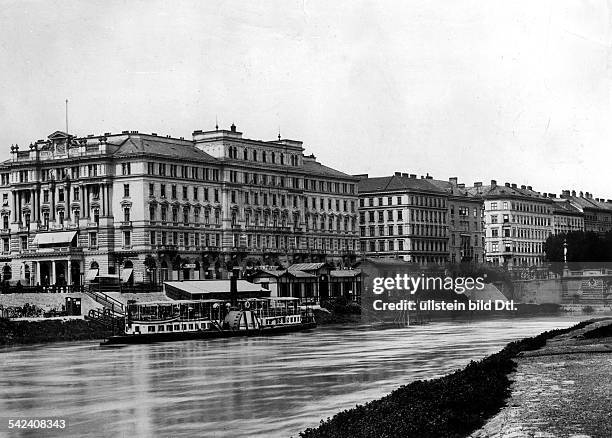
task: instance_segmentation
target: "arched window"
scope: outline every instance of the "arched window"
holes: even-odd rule
[[[10,266],[11,265],[6,265],[3,267],[2,274],[2,280],[5,281],[10,280],[12,277],[12,270]]]
[[[124,267],[125,269],[129,269],[133,268],[133,262],[130,260],[126,260],[124,263]]]
[[[99,269],[99,265],[96,261],[92,261],[90,265],[90,269]]]

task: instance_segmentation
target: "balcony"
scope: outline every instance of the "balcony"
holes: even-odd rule
[[[87,224],[87,228],[90,229],[97,229],[99,226],[100,225],[96,222],[88,222]]]
[[[132,221],[121,221],[120,226],[122,228],[127,228],[132,227]]]

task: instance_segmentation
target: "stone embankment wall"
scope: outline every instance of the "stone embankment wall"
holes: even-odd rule
[[[548,303],[561,304],[575,304],[601,306],[601,305],[612,304],[612,292],[609,285],[612,284],[612,278],[600,276],[601,277],[575,277],[540,280],[522,280],[513,282],[513,296],[509,297],[519,303],[536,304],[544,304]]]

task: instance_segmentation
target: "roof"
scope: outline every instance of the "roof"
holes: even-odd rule
[[[290,271],[302,271],[317,270],[321,268],[327,264],[325,263],[297,263],[299,264],[294,264],[288,267],[289,272]]]
[[[471,195],[478,195],[487,198],[508,198],[512,197],[517,198],[521,198],[527,200],[537,200],[541,202],[552,203],[552,200],[533,190],[526,188],[503,185],[495,184],[497,185],[485,185],[478,187],[469,187],[468,190]]]
[[[282,275],[290,275],[297,278],[317,278],[317,276],[300,270],[288,270]]]
[[[344,278],[349,277],[353,277],[357,276],[361,274],[361,270],[351,269],[345,269],[341,270],[334,270],[330,272],[330,276],[333,277]]]
[[[434,184],[431,179],[421,178],[413,178],[401,176],[388,176],[384,177],[365,178],[359,181],[358,188],[359,193],[399,191],[423,191],[444,194],[445,191]]]
[[[582,216],[581,210],[571,204],[569,200],[562,198],[558,199],[553,199],[553,213],[559,215],[563,214],[568,215],[573,215]]]
[[[609,212],[612,211],[612,205],[605,202],[599,202],[594,199],[580,196],[570,196],[563,199],[567,199],[573,203],[575,207],[583,210],[586,209],[592,209],[605,211]]]
[[[230,293],[230,280],[193,280],[191,281],[175,281],[165,282],[165,285],[193,294]],[[249,282],[245,280],[237,280],[238,293],[268,291],[260,285]]]
[[[206,162],[218,162],[215,158],[194,146],[191,141],[182,140],[138,134],[130,134],[132,135],[122,136],[116,138],[110,137],[107,143],[117,145],[118,149],[112,155],[128,155],[142,153],[156,155],[163,155],[187,159],[199,160]]]
[[[40,245],[51,245],[66,244],[70,244],[76,235],[76,231],[63,231],[61,232],[53,232],[37,233],[33,241],[33,243]]]
[[[440,189],[445,191],[449,195],[460,197],[472,198],[475,202],[477,200],[473,198],[480,198],[480,196],[475,193],[471,193],[468,189],[464,187],[460,187],[456,184],[452,184],[451,182],[442,180],[434,180],[429,180],[431,183]]]
[[[311,175],[316,175],[332,177],[350,179],[356,179],[355,177],[329,167],[325,166],[311,158],[304,157],[302,170]]]

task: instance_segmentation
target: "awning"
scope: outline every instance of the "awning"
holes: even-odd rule
[[[76,231],[62,231],[64,232],[59,232],[37,233],[34,239],[33,243],[40,245],[49,245],[70,244],[73,240],[76,234]]]
[[[131,268],[124,268],[121,274],[121,281],[126,282],[128,282],[133,272],[133,269]]]
[[[85,276],[85,280],[87,281],[91,281],[95,279],[98,275],[98,269],[91,269],[89,270],[88,270]]]

